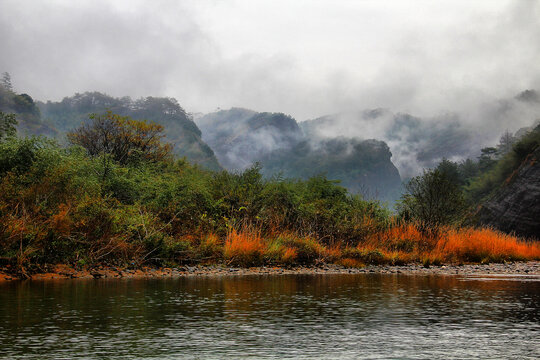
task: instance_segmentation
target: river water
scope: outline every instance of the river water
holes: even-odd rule
[[[193,277],[173,279],[150,279],[31,281],[0,284],[0,359],[466,359],[540,359],[540,281],[536,278],[471,278],[452,276],[357,274],[353,275],[291,275],[220,277]]]

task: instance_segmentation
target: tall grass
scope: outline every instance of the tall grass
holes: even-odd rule
[[[516,237],[499,232],[488,228],[478,229],[450,229],[445,236],[439,239],[435,248],[432,252],[433,256],[441,258],[445,261],[489,262],[516,261],[540,259],[540,244],[537,242],[525,242]]]
[[[364,251],[377,249],[391,262],[414,262],[435,263],[492,262],[515,261],[536,260],[540,259],[540,243],[523,241],[523,239],[488,228],[462,228],[442,227],[433,231],[425,231],[421,225],[408,223],[409,224],[397,224],[385,231],[376,234],[357,247]]]
[[[261,265],[263,262],[263,256],[268,248],[266,243],[257,231],[250,229],[245,230],[240,232],[233,229],[227,235],[224,248],[224,257],[230,265],[231,264],[245,266],[252,266]]]
[[[354,247],[336,244],[331,247],[312,237],[299,235],[289,231],[274,233],[266,238],[260,232],[248,227],[242,230],[231,230],[226,237],[223,250],[224,259],[228,264],[240,266],[275,265],[315,265],[325,263],[335,263],[350,267],[354,267],[370,264],[388,264],[399,265],[409,263],[440,264],[447,263],[479,263],[494,262],[540,260],[540,242],[527,242],[519,238],[486,228],[479,229],[469,228],[441,228],[436,231],[425,231],[421,225],[410,224],[395,224],[386,230],[374,234]]]

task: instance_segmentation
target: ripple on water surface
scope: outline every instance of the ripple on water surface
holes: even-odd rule
[[[495,358],[538,359],[540,355],[538,336],[540,329],[540,282],[533,277],[510,277],[477,276],[473,277],[359,274],[355,275],[307,275],[181,278],[177,279],[117,280],[29,281],[0,284],[0,359],[290,359],[369,359],[406,358],[410,359]]]

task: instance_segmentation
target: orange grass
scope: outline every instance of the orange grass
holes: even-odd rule
[[[228,233],[224,247],[224,257],[232,264],[248,266],[261,264],[267,245],[258,232],[251,230],[246,230],[239,232],[233,229]]]
[[[432,252],[432,256],[442,259],[444,261],[463,261],[476,262],[537,260],[540,259],[540,244],[537,242],[525,242],[516,237],[499,232],[488,228],[478,229],[452,229],[439,239],[435,248]]]
[[[441,228],[436,231],[428,232],[421,231],[419,226],[414,224],[394,225],[387,230],[376,234],[372,236],[358,246],[358,250],[365,251],[379,250],[387,259],[389,263],[424,262],[424,263],[485,262],[520,261],[540,259],[540,242],[526,242],[516,237],[488,228],[477,229],[471,228]]]
[[[287,247],[284,252],[281,258],[281,261],[288,264],[294,263],[297,259],[298,255],[298,251],[295,248]]]
[[[271,239],[264,238],[260,233],[249,229],[240,231],[232,230],[226,238],[223,255],[229,264],[244,266],[260,265],[266,262],[290,265],[295,264],[312,264],[320,262],[331,262],[350,267],[357,267],[363,264],[387,264],[400,265],[413,262],[428,264],[456,263],[469,262],[473,263],[536,260],[540,260],[540,242],[526,242],[516,237],[487,228],[480,229],[468,228],[441,228],[436,231],[422,231],[420,226],[413,224],[399,224],[374,234],[363,240],[355,247],[342,248],[337,245],[327,247],[312,237],[303,237],[291,232],[275,233]]]

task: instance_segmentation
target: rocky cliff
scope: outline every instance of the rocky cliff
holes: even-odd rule
[[[540,240],[540,146],[534,151],[528,155],[521,165],[495,194],[478,209],[476,216],[480,224],[492,226],[506,232],[514,232],[518,235],[528,237],[532,237]]]

